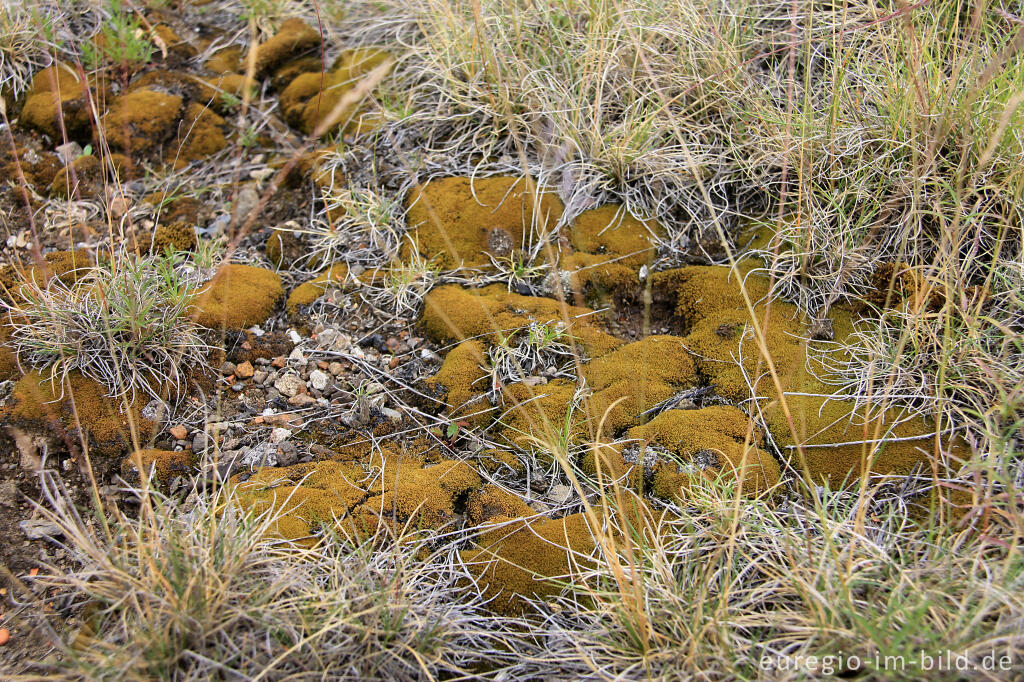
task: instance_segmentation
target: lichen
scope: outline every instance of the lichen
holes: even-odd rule
[[[403,252],[404,257],[414,247],[425,258],[435,258],[443,268],[477,267],[490,265],[488,235],[493,229],[507,232],[514,250],[533,244],[539,237],[550,233],[561,217],[564,207],[556,195],[550,192],[540,192],[534,181],[528,178],[505,176],[483,178],[451,177],[432,180],[411,190],[405,202],[408,208],[407,221],[412,241]]]
[[[240,329],[261,324],[272,314],[284,294],[280,276],[268,269],[238,264],[228,264],[222,266],[217,274],[198,293],[194,302],[193,316],[199,324],[212,328]]]

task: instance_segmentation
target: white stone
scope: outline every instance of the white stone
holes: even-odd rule
[[[310,373],[309,378],[310,385],[315,389],[322,392],[328,386],[328,375],[317,368]]]
[[[292,397],[299,393],[304,388],[305,384],[300,377],[295,374],[284,374],[277,379],[273,384],[274,388],[287,397]]]

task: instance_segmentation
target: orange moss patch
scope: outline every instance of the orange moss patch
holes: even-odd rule
[[[239,475],[231,479],[243,507],[260,512],[272,509],[279,515],[275,531],[281,538],[307,545],[315,544],[313,533],[324,527],[358,538],[371,533],[382,523],[396,527],[436,528],[452,520],[455,514],[455,501],[481,485],[481,479],[466,463],[447,460],[431,462],[386,447],[380,455],[364,455],[361,462],[349,452],[349,462],[325,461],[282,468],[264,467],[243,482]]]
[[[520,614],[526,607],[523,597],[550,597],[558,594],[561,589],[559,582],[566,583],[576,566],[588,566],[595,544],[589,525],[583,514],[576,514],[560,519],[545,519],[530,521],[495,518],[491,529],[481,534],[477,540],[479,548],[462,552],[461,556],[479,582],[492,610],[505,614]]]
[[[468,417],[476,425],[486,424],[490,419],[490,412],[469,417],[484,410],[490,410],[491,406],[484,396],[487,386],[488,372],[485,368],[487,363],[483,344],[477,340],[468,340],[461,343],[449,352],[437,374],[425,380],[428,387],[441,389],[445,398],[449,415],[455,418]]]
[[[576,253],[562,257],[559,263],[559,269],[569,274],[569,285],[573,293],[594,307],[605,307],[613,297],[636,298],[639,293],[640,283],[637,272],[627,266],[617,262],[611,262],[607,256],[587,253]]]
[[[762,408],[766,425],[779,447],[798,470],[804,471],[815,485],[825,481],[835,488],[857,481],[863,473],[907,475],[920,465],[926,474],[931,472],[930,462],[937,461],[934,425],[930,420],[915,418],[900,422],[900,413],[894,409],[882,411],[875,407],[867,419],[862,408],[854,412],[854,404],[849,401],[828,400],[822,397],[786,394],[786,402],[797,433],[795,438],[779,402],[773,402]],[[970,456],[969,447],[963,441],[943,439],[938,450],[952,456],[953,461],[966,461]],[[939,466],[940,475],[945,473],[945,467]]]
[[[227,264],[206,284],[196,297],[194,317],[199,324],[212,328],[241,329],[263,323],[272,314],[284,294],[280,276],[268,269],[237,264]]]
[[[99,159],[92,155],[84,155],[77,158],[70,164],[57,173],[50,186],[50,195],[61,198],[70,198],[77,190],[78,196],[89,196],[97,192],[103,177],[103,170]]]
[[[509,444],[529,450],[539,450],[542,454],[548,451],[547,443],[560,443],[565,436],[572,442],[578,442],[587,436],[585,415],[581,409],[570,415],[577,384],[567,379],[556,379],[543,385],[531,386],[522,383],[512,384],[502,391],[506,411],[500,416],[500,422],[504,427],[500,434]]]
[[[333,265],[313,279],[298,286],[289,294],[286,304],[286,310],[289,316],[297,314],[302,306],[310,305],[322,296],[331,285],[343,285],[348,276],[348,266],[342,263]]]
[[[457,285],[435,287],[425,298],[424,310],[421,321],[427,333],[437,342],[448,343],[478,337],[488,343],[495,338],[496,330],[507,335],[513,330],[530,325],[531,321],[546,323],[562,321],[563,310],[572,324],[567,331],[578,340],[588,357],[598,357],[622,345],[622,341],[597,329],[590,321],[591,309],[564,305],[550,298],[524,296],[508,292],[502,285],[493,285],[479,289],[465,289]]]
[[[131,485],[139,485],[141,481],[139,466],[150,476],[150,480],[160,487],[166,487],[175,477],[189,474],[198,459],[191,450],[175,451],[156,449],[143,449],[125,457],[121,464],[121,475]]]
[[[190,162],[203,159],[227,147],[227,140],[224,133],[227,123],[223,118],[205,106],[194,102],[187,105],[184,115],[178,126],[176,144],[166,151],[167,161],[172,163],[175,170],[187,166]]]
[[[70,139],[80,139],[86,136],[91,126],[91,114],[83,93],[83,85],[76,71],[68,65],[59,63],[40,71],[34,77],[31,89],[27,93],[20,115],[21,123],[42,132],[54,140],[61,140],[61,119]]]
[[[645,411],[675,395],[679,390],[697,384],[697,376],[694,364],[681,338],[672,336],[651,336],[636,342],[625,345],[583,366],[581,372],[594,392],[590,399],[590,411],[596,424],[604,419],[606,434],[617,432],[634,421]]]
[[[488,484],[470,494],[466,503],[466,513],[472,523],[477,524],[488,521],[496,517],[515,518],[534,516],[537,512],[518,496],[495,485]]]
[[[132,153],[144,153],[158,147],[173,135],[181,110],[183,101],[181,96],[146,88],[140,88],[129,92],[117,98],[111,106],[109,111],[103,118],[108,143],[113,147]]]
[[[216,74],[226,74],[240,71],[244,69],[244,63],[243,59],[244,55],[242,48],[236,45],[232,45],[221,49],[216,52],[205,62],[204,67],[208,70]]]
[[[121,400],[108,398],[106,388],[75,371],[70,372],[64,386],[45,377],[38,371],[32,370],[14,385],[11,404],[6,408],[6,419],[9,424],[26,432],[47,434],[55,443],[64,443],[65,435],[75,444],[87,443],[92,459],[121,457],[134,448],[131,434],[133,425],[140,444],[147,442],[155,433],[155,425],[141,416],[144,401],[140,399],[129,405]]]
[[[320,45],[321,39],[320,34],[298,17],[284,21],[277,33],[263,44],[258,46],[256,52],[256,71],[258,75],[263,75],[295,56],[314,49]]]
[[[280,95],[280,108],[285,119],[289,124],[310,135],[321,125],[326,125],[325,135],[340,130],[346,134],[355,134],[368,131],[374,127],[374,122],[363,113],[363,102],[354,102],[344,107],[328,120],[343,98],[350,93],[360,80],[376,68],[390,59],[390,54],[375,49],[363,48],[343,51],[329,72],[323,73],[318,69],[300,74],[293,79]]]
[[[486,254],[493,251],[493,231],[504,231],[513,250],[521,248],[528,237],[551,232],[561,217],[564,207],[556,195],[549,192],[540,192],[530,178],[499,176],[479,179],[452,177],[433,180],[412,190],[406,200],[408,209],[407,220],[414,246],[424,257],[437,259],[443,268],[486,266],[491,263]],[[409,247],[403,249],[404,257],[408,255]]]
[[[735,406],[714,406],[695,410],[668,410],[660,414],[647,424],[630,429],[627,437],[642,443],[641,458],[645,456],[648,444],[657,445],[676,456],[675,462],[662,459],[654,466],[652,492],[657,497],[685,500],[687,490],[697,477],[734,481],[745,495],[752,496],[763,493],[779,482],[780,472],[779,465],[769,453],[759,447],[761,435],[757,429],[753,429],[750,442],[745,445],[750,423],[749,417]]]
[[[613,261],[634,270],[652,261],[655,254],[654,238],[663,234],[663,229],[655,220],[641,221],[630,215],[622,205],[606,205],[580,213],[575,220],[570,230],[570,240],[575,250],[586,253],[605,256],[604,261]]]

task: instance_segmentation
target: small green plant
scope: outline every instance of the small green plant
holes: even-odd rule
[[[110,63],[119,69],[122,82],[126,83],[132,74],[151,61],[155,50],[155,46],[134,14],[124,8],[120,0],[111,0],[109,15],[102,25],[99,33],[92,41],[84,42],[81,47],[82,62],[89,69],[98,69],[106,63]]]
[[[55,278],[46,283],[27,282],[18,290],[22,304],[8,304],[13,320],[12,344],[22,359],[37,367],[47,367],[62,379],[74,369],[104,385],[112,396],[136,395],[141,392],[159,400],[169,395],[179,396],[185,385],[185,370],[205,366],[208,347],[200,336],[201,328],[192,321],[188,313],[199,280],[182,275],[182,255],[158,255],[136,260],[126,254],[119,254],[114,261],[99,265],[69,284]]]
[[[577,360],[571,344],[571,336],[561,323],[546,323],[532,322],[529,326],[507,335],[499,334],[497,342],[487,350],[491,376],[488,389],[488,396],[492,404],[497,405],[501,400],[501,391],[504,386],[520,382],[534,383],[560,377],[575,379]]]
[[[239,139],[239,143],[243,148],[250,149],[257,146],[258,137],[258,133],[255,127],[251,126],[247,126],[241,133]]]

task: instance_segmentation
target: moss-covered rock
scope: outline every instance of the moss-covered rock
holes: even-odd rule
[[[241,329],[261,324],[272,314],[284,294],[281,277],[268,269],[238,264],[228,264],[222,266],[217,274],[200,291],[195,298],[193,316],[199,324],[212,328]]]
[[[286,310],[289,316],[293,316],[298,313],[303,306],[310,305],[318,299],[332,286],[342,286],[348,278],[348,266],[342,263],[331,266],[312,279],[299,285],[289,294],[286,304]]]
[[[509,254],[493,252],[506,250],[506,244],[514,251],[534,242],[539,235],[551,233],[565,209],[557,196],[549,192],[541,192],[530,178],[499,176],[485,178],[450,177],[432,180],[411,190],[406,202],[408,209],[407,220],[413,245],[404,247],[404,256],[415,247],[423,257],[435,259],[444,268],[485,266],[491,262],[487,255],[502,256]],[[503,234],[502,247],[495,247],[494,234]]]
[[[655,239],[664,233],[663,228],[654,220],[640,221],[627,212],[622,205],[606,205],[580,213],[575,219],[570,230],[570,241],[576,250],[583,253],[605,256],[605,260],[615,262],[635,270],[652,261],[655,254]]]
[[[439,389],[446,402],[448,414],[454,419],[469,418],[473,424],[484,424],[489,421],[492,407],[485,398],[485,393],[488,389],[488,380],[487,361],[483,344],[479,340],[471,339],[459,344],[447,354],[439,372],[425,381],[428,387]]]
[[[198,246],[198,239],[193,224],[185,221],[178,221],[169,224],[165,223],[158,224],[154,230],[151,242],[151,252],[156,253],[162,253],[168,249],[175,251],[192,251]]]
[[[208,107],[196,102],[192,102],[186,106],[183,116],[177,127],[176,143],[166,151],[166,160],[176,169],[183,168],[193,161],[202,160],[224,149],[228,145],[225,133],[227,122]]]
[[[320,34],[303,20],[296,18],[292,18],[283,22],[277,33],[265,42],[257,47],[255,63],[257,75],[265,75],[288,60],[319,47],[321,40]],[[235,64],[236,68],[241,65]]]

